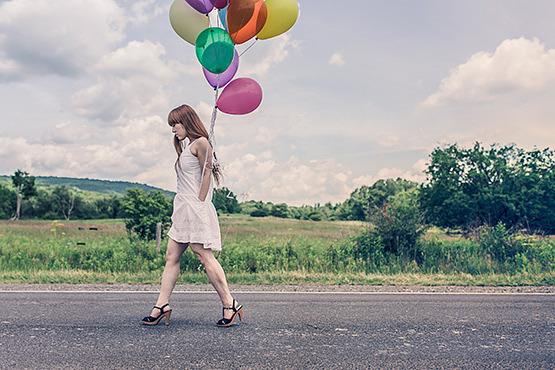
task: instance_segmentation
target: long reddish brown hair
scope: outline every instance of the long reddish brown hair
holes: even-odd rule
[[[179,123],[183,125],[191,141],[192,141],[200,137],[204,137],[210,139],[208,133],[203,123],[193,108],[188,105],[184,104],[170,111],[168,118],[168,123],[171,127]],[[180,141],[176,136],[174,136],[173,143],[178,156],[175,165],[180,165],[180,157],[183,151]],[[219,166],[212,166],[212,173],[218,186],[223,176]],[[217,159],[215,151],[213,151],[214,159]],[[210,145],[212,145],[209,140]]]

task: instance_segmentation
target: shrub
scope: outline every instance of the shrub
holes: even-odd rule
[[[385,258],[384,244],[382,238],[377,232],[368,230],[355,237],[354,240],[353,258],[363,260],[364,262],[366,272],[375,271],[385,262],[384,256]]]
[[[486,226],[482,226],[477,230],[477,234],[481,248],[490,255],[497,261],[502,263],[511,258],[515,257],[523,249],[519,240],[515,238],[511,230],[508,230],[503,223],[498,223],[495,227]]]
[[[265,209],[260,208],[256,209],[251,212],[250,211],[250,216],[255,217],[264,217],[268,216],[268,211]]]
[[[373,218],[376,226],[376,231],[383,241],[385,251],[421,262],[421,253],[418,248],[417,240],[425,232],[426,228],[423,215],[419,207],[418,192],[417,188],[411,190],[399,192],[391,198]]]
[[[284,203],[279,203],[281,204],[276,204],[272,205],[271,211],[270,214],[275,217],[286,218],[288,217],[288,205]]]
[[[255,217],[264,217],[269,216],[270,212],[268,208],[264,203],[259,201],[259,202],[254,203],[253,206],[252,210],[249,212],[250,216]]]
[[[126,228],[129,233],[134,233],[142,239],[149,240],[155,239],[156,235],[156,223],[162,222],[162,233],[170,226],[172,207],[171,202],[162,192],[158,191],[147,192],[141,189],[129,189],[122,201]]]

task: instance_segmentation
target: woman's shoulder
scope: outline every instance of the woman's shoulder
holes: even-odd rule
[[[193,152],[196,156],[196,151],[199,149],[205,149],[209,144],[209,142],[207,138],[202,136],[194,140],[189,144],[191,147],[191,152]]]
[[[190,143],[193,144],[206,144],[208,143],[208,139],[206,137],[202,136],[195,139]]]

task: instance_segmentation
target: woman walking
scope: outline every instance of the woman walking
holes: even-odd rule
[[[173,204],[172,225],[167,235],[169,236],[166,254],[166,262],[162,278],[159,296],[149,316],[143,318],[142,323],[146,325],[157,325],[163,318],[168,326],[172,310],[169,305],[169,299],[180,271],[180,257],[189,246],[206,270],[209,280],[216,290],[222,302],[222,317],[216,325],[225,327],[234,325],[236,317],[243,319],[243,307],[234,299],[229,290],[224,271],[213,254],[214,250],[221,250],[220,230],[216,210],[212,203],[213,189],[213,177],[218,185],[221,178],[220,170],[214,166],[212,159],[215,155],[206,130],[202,122],[194,110],[189,105],[182,105],[169,112],[168,123],[172,128],[177,156],[175,167],[177,178],[177,191]],[[188,144],[184,143],[187,137]]]

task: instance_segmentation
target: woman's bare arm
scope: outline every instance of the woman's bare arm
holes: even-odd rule
[[[209,190],[211,176],[212,174],[212,160],[213,154],[212,148],[210,144],[206,138],[202,137],[197,140],[197,156],[201,169],[201,174],[204,167],[204,175],[201,180],[201,184],[199,196],[199,200],[203,201],[205,200]]]

